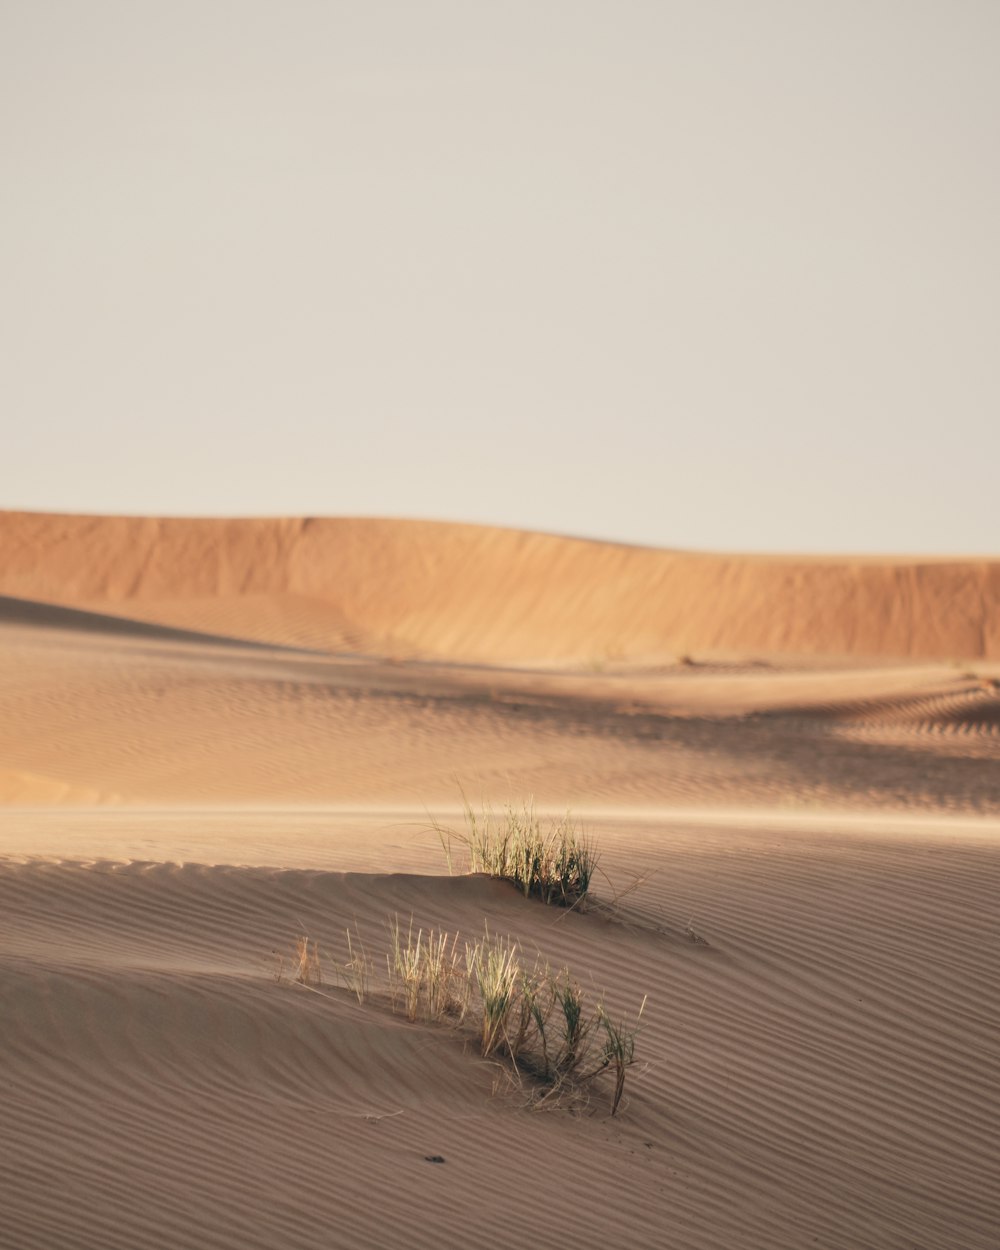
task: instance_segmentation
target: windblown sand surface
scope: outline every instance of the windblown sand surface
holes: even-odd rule
[[[780,560],[667,553],[461,526],[351,521],[186,522],[0,514],[0,1067],[5,1079],[0,1245],[15,1250],[507,1246],[549,1241],[728,1250],[995,1250],[1000,1242],[1000,931],[1000,562]],[[535,1111],[462,1032],[393,1015],[379,975],[363,1005],[337,979],[349,928],[380,953],[392,915],[466,935],[509,934],[627,1013],[649,996],[623,1110],[612,1120],[601,1077],[586,1109]],[[573,914],[549,909],[481,876],[450,875],[429,815],[460,826],[459,786],[473,799],[529,796],[555,812],[571,806],[602,852],[597,906]],[[318,941],[328,974],[321,993],[292,983],[289,962],[300,934]]]

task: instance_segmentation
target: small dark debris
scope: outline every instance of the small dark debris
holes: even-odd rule
[[[436,1164],[441,1164],[445,1163],[445,1157],[438,1155],[434,1155],[430,1156],[425,1156],[425,1161]]]

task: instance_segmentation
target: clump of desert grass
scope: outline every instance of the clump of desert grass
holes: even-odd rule
[[[504,1044],[509,1045],[508,1023],[519,993],[523,974],[516,944],[506,939],[490,939],[488,933],[484,939],[476,943],[466,945],[465,956],[466,973],[470,988],[475,990],[478,1002],[480,1052],[485,1057],[496,1054]]]
[[[471,967],[477,981],[481,1052],[484,1057],[507,1062],[518,1085],[528,1092],[528,1102],[535,1107],[575,1105],[589,1094],[591,1083],[608,1072],[613,1076],[611,1115],[616,1115],[621,1105],[627,1071],[635,1063],[635,1043],[646,1002],[645,998],[634,1020],[610,1015],[602,997],[593,1001],[566,968],[555,971],[546,963],[526,964],[516,943],[487,936],[472,948]]]
[[[612,1075],[611,1114],[616,1116],[622,1103],[627,1071],[635,1063],[635,1046],[646,999],[633,1019],[611,1016],[601,996],[593,1000],[565,968],[554,970],[540,959],[528,961],[515,940],[486,932],[475,942],[462,942],[458,933],[415,927],[412,918],[405,926],[397,916],[388,922],[388,951],[385,958],[387,999],[392,1011],[412,1022],[448,1024],[465,1032],[483,1058],[498,1064],[504,1083],[521,1091],[532,1107],[575,1107],[587,1101],[594,1081],[606,1074]],[[344,984],[362,1005],[373,995],[371,984],[375,967],[359,935],[347,931],[348,960],[337,966]],[[317,944],[304,937],[297,939],[291,969],[293,982],[313,990],[323,984]]]
[[[495,878],[513,883],[528,897],[535,897],[547,904],[563,907],[578,907],[585,903],[598,862],[596,849],[570,816],[546,820],[537,815],[531,800],[518,805],[508,804],[499,813],[487,805],[477,813],[467,801],[464,805],[465,828],[457,831],[439,823],[432,824],[444,848],[450,872],[455,870],[455,847],[464,852],[469,871],[485,873]]]
[[[607,1072],[613,1075],[611,1115],[617,1114],[622,1101],[627,1070],[634,1064],[636,1038],[645,1004],[645,998],[634,1020],[610,1015],[602,998],[592,1000],[566,968],[555,970],[539,959],[527,961],[517,941],[488,933],[459,949],[459,935],[403,928],[397,917],[389,925],[391,950],[387,960],[392,1008],[412,1020],[463,1025],[472,1030],[481,1057],[503,1064],[512,1082],[525,1091],[532,1106],[575,1104],[588,1093],[591,1083]]]
[[[468,1004],[469,981],[463,959],[458,947],[459,935],[430,929],[425,933],[421,928],[414,933],[412,918],[405,933],[397,916],[389,923],[390,949],[386,959],[390,997],[394,1011],[400,1011],[411,1021],[440,1022],[450,1018],[460,1022],[464,1017]]]
[[[295,953],[292,965],[292,979],[297,983],[313,988],[322,985],[323,979],[318,947],[315,941],[311,942],[306,936],[301,936],[296,939],[295,948]]]

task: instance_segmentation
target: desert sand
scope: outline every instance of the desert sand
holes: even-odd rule
[[[511,1247],[560,1241],[685,1250],[997,1250],[1000,1224],[1000,561],[770,557],[669,552],[472,526],[353,519],[171,520],[0,513],[0,1070],[4,1074],[0,1246],[14,1250],[310,1250],[314,1247]],[[623,1106],[612,1119],[606,1086],[595,1080],[588,1103],[531,1109],[529,1089],[480,1056],[465,1031],[394,1015],[380,985],[360,1004],[338,977],[349,929],[381,953],[389,916],[475,938],[488,926],[571,973],[616,1013],[644,1012]],[[541,812],[572,812],[600,852],[593,907],[553,909],[485,876],[450,873],[433,820],[462,827],[461,793],[475,803],[534,798]],[[299,936],[317,942],[326,977],[319,989],[295,984],[288,969]]]

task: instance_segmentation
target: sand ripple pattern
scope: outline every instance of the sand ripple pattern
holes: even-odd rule
[[[1000,988],[996,908],[1000,862],[990,841],[740,828],[738,823],[694,827],[655,819],[601,824],[606,870],[618,888],[640,873],[654,874],[611,913],[555,914],[486,879],[128,862],[8,862],[0,867],[0,935],[5,1093],[0,1241],[5,1250],[316,1247],[510,1247],[526,1232],[577,1222],[595,1242],[720,1250],[817,1246],[855,1250],[924,1245],[993,1250],[1000,1212],[997,1078]],[[333,983],[320,995],[274,981],[275,956],[303,929],[318,940],[330,968],[343,954],[343,926],[355,924],[373,950],[389,913],[473,934],[486,922],[607,992],[613,1009],[633,1009],[650,994],[640,1051],[647,1067],[632,1083],[627,1115],[611,1122],[597,1099],[589,1116],[531,1114],[493,1090],[494,1074],[451,1030],[406,1024],[377,1000],[362,1006]]]
[[[901,741],[927,736],[946,747],[954,741],[954,747],[964,752],[984,753],[992,758],[1000,758],[1000,686],[991,679],[933,693],[865,701],[826,710],[839,735]]]

